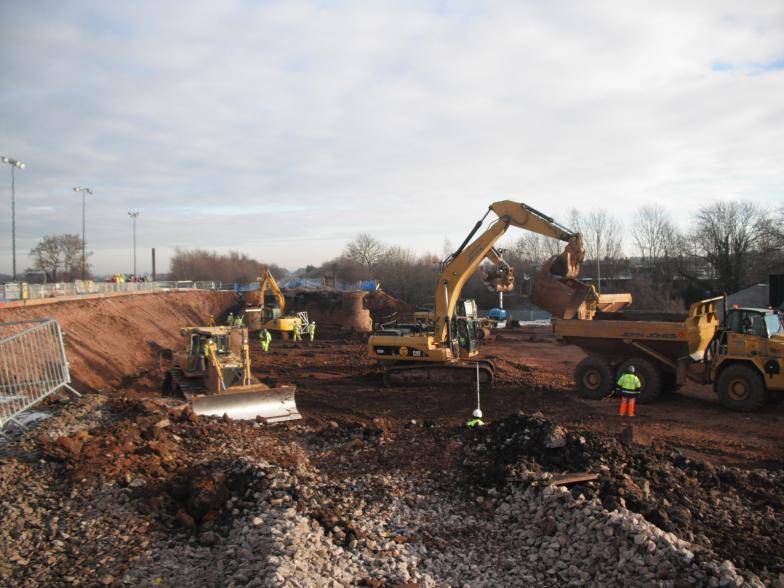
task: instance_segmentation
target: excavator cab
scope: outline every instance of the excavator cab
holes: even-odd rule
[[[454,325],[453,332],[456,332],[458,346],[464,350],[468,356],[475,355],[478,351],[478,325],[475,319],[468,317],[457,317],[454,321]]]

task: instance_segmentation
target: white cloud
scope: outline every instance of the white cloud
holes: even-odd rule
[[[492,3],[266,3],[236,2],[39,3],[0,8],[4,84],[0,91],[2,151],[30,164],[18,177],[18,251],[26,252],[42,234],[80,231],[80,206],[70,187],[82,183],[97,190],[88,205],[88,239],[98,271],[113,271],[124,262],[116,257],[130,241],[126,210],[139,210],[139,245],[169,252],[174,246],[242,249],[262,259],[294,267],[336,256],[350,236],[362,230],[419,252],[440,250],[445,235],[457,244],[495,198],[519,199],[563,220],[569,208],[606,208],[629,220],[639,206],[656,200],[685,222],[693,211],[714,199],[745,198],[771,207],[784,201],[784,173],[781,169],[783,69],[758,67],[784,60],[784,6],[779,1],[670,3]],[[0,271],[9,265],[7,247],[0,245]],[[7,215],[7,198],[0,197],[0,214]],[[238,217],[236,207],[247,207],[246,218]]]

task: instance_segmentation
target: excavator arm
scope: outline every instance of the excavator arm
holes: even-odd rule
[[[265,307],[265,301],[264,299],[265,291],[269,288],[277,300],[281,314],[285,313],[285,298],[276,281],[267,267],[266,267],[261,277],[256,280],[259,282],[258,295],[258,306],[261,308]]]
[[[568,242],[565,252],[550,262],[549,268],[551,285],[558,286],[560,278],[584,286],[573,279],[578,276],[585,253],[581,235],[567,229],[552,219],[526,204],[505,200],[491,204],[486,214],[479,220],[458,249],[445,260],[435,294],[435,339],[441,341],[448,341],[450,325],[463,286],[484,260],[488,258],[498,269],[486,277],[486,282],[493,291],[510,292],[514,285],[514,274],[512,269],[493,246],[512,226]],[[555,315],[560,316],[565,312],[560,298],[557,304],[550,304],[546,298],[536,304]],[[491,211],[498,217],[487,229],[472,241]],[[568,283],[566,287],[570,292],[580,288]],[[544,283],[549,276],[536,276]],[[580,291],[575,295],[584,297],[585,291]]]

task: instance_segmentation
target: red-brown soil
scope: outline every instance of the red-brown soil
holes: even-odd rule
[[[0,310],[0,322],[46,317],[58,319],[66,335],[66,347],[76,388],[83,390],[112,390],[135,397],[157,396],[164,367],[160,365],[159,350],[181,345],[180,327],[205,323],[210,313],[218,317],[237,301],[233,292],[171,292],[167,293],[67,302],[50,305]],[[338,418],[366,423],[381,417],[393,428],[414,419],[435,421],[444,426],[458,425],[468,418],[475,405],[475,391],[433,388],[385,389],[381,383],[382,366],[368,358],[363,338],[338,337],[338,328],[320,327],[314,344],[274,340],[269,354],[262,354],[256,340],[252,341],[254,372],[267,383],[290,382],[298,384],[297,403],[304,418],[322,421]],[[530,413],[537,411],[574,429],[617,434],[629,424],[629,419],[617,416],[617,400],[587,401],[573,393],[573,368],[585,356],[577,347],[557,345],[546,325],[503,330],[482,348],[482,355],[495,361],[497,369],[495,386],[482,392],[482,406],[487,420],[501,419],[520,410]],[[661,398],[656,404],[640,406],[634,422],[657,437],[693,455],[719,463],[751,467],[765,465],[780,467],[784,462],[784,407],[772,404],[753,414],[732,413],[721,406],[710,388],[689,383],[687,390]],[[391,307],[389,301],[373,293],[370,307]]]
[[[59,302],[45,305],[0,309],[0,323],[45,318],[58,320],[65,335],[65,344],[74,388],[83,392],[108,389],[119,386],[125,379],[158,366],[158,351],[163,348],[170,348],[181,345],[180,329],[185,325],[205,324],[211,314],[218,317],[237,300],[233,292],[195,292],[168,292]]]
[[[210,531],[197,536],[204,546],[215,539],[222,520],[235,514],[226,507],[228,492],[236,492],[231,460],[239,456],[266,460],[284,467],[312,466],[327,478],[357,480],[366,473],[394,477],[401,473],[493,472],[512,449],[511,468],[523,457],[532,470],[537,459],[544,468],[545,452],[511,444],[529,439],[518,431],[543,419],[515,413],[540,413],[571,431],[553,472],[601,471],[605,452],[615,476],[602,472],[600,481],[585,488],[605,501],[617,500],[619,479],[628,504],[662,524],[668,523],[695,543],[716,546],[723,558],[734,558],[738,548],[744,550],[739,561],[756,571],[781,571],[778,527],[760,528],[770,496],[780,496],[778,472],[784,463],[784,407],[771,405],[756,414],[731,413],[722,407],[708,388],[691,386],[652,405],[640,406],[635,419],[617,417],[617,400],[584,401],[573,390],[572,370],[584,355],[578,348],[557,345],[546,326],[503,330],[482,348],[482,356],[493,359],[497,367],[495,386],[482,391],[482,409],[493,426],[478,430],[463,427],[476,403],[474,388],[384,388],[381,381],[382,366],[368,358],[364,337],[342,338],[336,328],[319,328],[315,343],[273,340],[269,354],[262,353],[257,338],[252,343],[253,373],[267,384],[295,383],[302,421],[268,426],[253,422],[196,417],[174,399],[159,397],[165,365],[159,365],[158,350],[181,344],[179,329],[225,311],[235,300],[233,294],[172,293],[0,311],[0,321],[49,316],[59,319],[68,335],[68,352],[75,380],[85,387],[102,388],[110,401],[90,396],[75,404],[87,410],[77,419],[66,410],[41,426],[46,433],[37,438],[35,430],[0,452],[0,472],[9,504],[18,492],[12,483],[20,472],[31,471],[24,484],[40,481],[41,506],[56,497],[45,518],[81,502],[88,513],[105,487],[122,488],[134,510],[131,526],[117,540],[103,536],[112,523],[93,525],[96,535],[84,543],[91,552],[45,560],[31,547],[41,543],[39,531],[29,532],[21,556],[35,559],[32,568],[46,580],[53,571],[79,578],[90,570],[105,570],[116,576],[123,574],[129,558],[143,553],[151,534],[180,533],[183,528]],[[655,449],[620,449],[615,437],[632,422],[657,439]],[[722,482],[721,491],[708,485],[714,476],[705,465],[689,463],[689,457],[747,469],[742,472],[719,472],[721,476],[737,476],[738,482]],[[695,500],[693,525],[675,518],[686,507],[673,504],[683,491]],[[342,512],[324,507],[324,516],[313,514],[324,528],[334,528]],[[21,564],[0,565],[0,578],[27,578]],[[637,496],[648,479],[655,497],[666,495],[671,507]],[[769,545],[759,561],[754,559],[758,535]],[[572,454],[585,444],[589,459],[585,467]],[[734,517],[735,524],[723,533],[723,516]],[[749,511],[755,514],[748,529],[741,524]],[[754,485],[764,485],[767,493],[757,497]],[[81,514],[66,529],[81,528]],[[660,464],[654,473],[645,470],[653,460]],[[774,508],[768,522],[780,520]],[[352,491],[336,487],[340,497]],[[743,501],[743,509],[729,502]]]
[[[325,340],[322,336],[312,345],[274,340],[269,354],[264,354],[254,345],[254,370],[261,378],[298,383],[297,402],[304,417],[313,419],[352,418],[365,422],[380,416],[398,427],[411,420],[432,420],[444,425],[458,425],[468,419],[475,405],[475,391],[431,388],[387,389],[381,385],[381,365],[367,358],[365,343],[345,340]],[[576,347],[556,344],[548,326],[504,330],[482,348],[482,354],[496,362],[496,382],[492,389],[482,391],[481,403],[486,420],[499,420],[520,410],[530,413],[538,411],[569,428],[614,434],[619,433],[633,421],[617,416],[618,400],[590,401],[579,398],[574,391],[573,369],[585,355]],[[640,406],[633,422],[658,438],[693,455],[716,463],[746,467],[766,466],[781,467],[784,462],[784,406],[771,404],[762,411],[750,414],[730,412],[721,406],[710,387],[691,384],[682,392],[666,396],[654,404]]]

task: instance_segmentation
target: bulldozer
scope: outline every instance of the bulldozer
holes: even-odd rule
[[[302,336],[307,332],[309,321],[307,312],[300,312],[296,314],[285,314],[286,305],[285,298],[269,268],[265,268],[261,277],[257,278],[258,290],[252,292],[253,298],[252,306],[245,308],[245,314],[247,323],[252,330],[258,330],[265,328],[274,333],[278,333],[283,339],[288,339],[296,329]],[[271,291],[274,300],[273,304],[267,304],[265,298],[267,290]]]
[[[435,309],[425,317],[418,317],[417,324],[385,328],[368,339],[368,357],[387,363],[383,376],[386,385],[428,385],[464,383],[478,378],[481,383],[490,384],[494,376],[494,365],[490,360],[478,359],[470,362],[462,361],[478,356],[479,324],[466,310],[461,315],[459,299],[463,286],[484,261],[489,261],[492,269],[484,274],[485,285],[493,292],[512,292],[515,282],[514,271],[494,246],[512,225],[566,242],[565,252],[553,257],[537,275],[533,303],[557,317],[571,318],[581,313],[593,301],[593,307],[601,303],[600,296],[590,287],[577,280],[585,254],[584,244],[581,236],[557,223],[551,218],[526,204],[505,200],[492,203],[483,217],[478,221],[457,250],[441,262],[441,271],[435,287]],[[491,211],[498,217],[485,231],[474,239]]]
[[[296,386],[290,385],[271,388],[252,375],[249,349],[248,328],[239,326],[189,326],[180,331],[185,340],[184,346],[173,354],[174,367],[167,372],[163,386],[164,393],[181,395],[188,401],[196,414],[205,415],[228,416],[237,420],[262,418],[265,422],[272,423],[301,419],[295,400]]]

